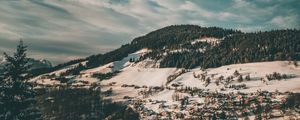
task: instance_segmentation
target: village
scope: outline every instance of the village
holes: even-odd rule
[[[177,77],[187,72],[192,72],[186,69],[182,69],[167,77],[166,83],[159,86],[148,86],[144,85],[142,86],[131,84],[122,84],[121,88],[133,89],[137,90],[137,95],[133,96],[124,96],[123,99],[140,114],[141,119],[154,120],[193,119],[197,120],[233,119],[256,120],[265,119],[283,119],[296,120],[300,119],[300,94],[297,93],[290,92],[259,90],[248,92],[240,92],[240,90],[246,90],[250,87],[243,83],[253,80],[248,73],[243,76],[239,71],[241,70],[236,70],[230,75],[226,77],[213,74],[208,75],[206,71],[199,73],[193,72],[193,77],[196,78],[203,83],[204,88],[186,86],[181,82],[173,82]],[[291,79],[295,77],[294,75],[283,74],[276,72],[269,74],[267,74],[263,77],[255,79],[265,85],[269,84],[274,80],[278,81]],[[113,88],[118,82],[112,82],[107,85],[111,88],[105,92],[108,97],[115,94]],[[208,86],[212,85],[217,86],[224,86],[219,89],[211,90]],[[163,99],[158,100],[157,97],[162,97]],[[167,97],[165,96],[171,96],[171,100]]]
[[[168,101],[154,101],[150,99],[135,99],[130,102],[130,105],[138,111],[143,119],[205,119],[209,120],[213,119],[255,119],[261,119],[282,118],[286,116],[290,119],[296,120],[299,119],[300,111],[300,106],[293,108],[289,108],[292,100],[288,97],[295,95],[292,93],[269,92],[267,91],[258,91],[254,93],[231,93],[227,94],[215,92],[205,92],[201,90],[197,89],[178,89],[174,95],[174,98],[172,102],[177,102],[170,105]],[[155,111],[147,106],[159,105],[158,109]],[[190,95],[183,95],[187,93]],[[298,98],[299,100],[299,94],[297,94]],[[295,97],[294,101],[297,99]]]
[[[278,91],[274,92],[263,91],[259,91],[252,93],[239,93],[241,92],[233,93],[226,93],[205,91],[204,89],[192,88],[187,87],[183,88],[175,89],[175,92],[172,96],[172,101],[164,100],[159,101],[157,100],[152,100],[149,96],[165,89],[171,89],[169,88],[153,87],[148,94],[145,92],[138,92],[144,96],[140,100],[139,98],[135,99],[131,97],[125,96],[124,99],[130,99],[130,105],[138,111],[143,119],[205,119],[209,120],[214,119],[237,119],[241,118],[248,119],[252,118],[258,119],[262,119],[281,118],[286,116],[290,116],[287,118],[296,120],[299,119],[300,112],[300,108],[299,103],[300,94],[296,94],[288,92],[283,93]],[[154,105],[159,107],[155,110],[151,109]],[[296,107],[290,107],[297,102],[298,106]],[[113,91],[110,89],[111,93]]]

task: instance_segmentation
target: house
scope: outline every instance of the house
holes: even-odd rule
[[[279,117],[283,117],[284,115],[282,111],[278,109],[273,109],[270,114],[270,117],[273,118]]]

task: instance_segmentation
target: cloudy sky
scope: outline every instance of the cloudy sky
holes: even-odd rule
[[[15,47],[21,37],[29,47],[29,56],[36,58],[44,58],[49,60],[56,64],[73,59],[87,56],[98,53],[104,53],[114,49],[123,44],[128,43],[135,37],[142,35],[159,28],[175,24],[196,24],[202,26],[215,26],[227,28],[239,29],[246,32],[265,30],[291,28],[300,28],[300,0],[201,0],[107,0],[0,0],[0,52],[11,52]]]

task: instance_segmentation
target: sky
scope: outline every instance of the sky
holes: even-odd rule
[[[104,53],[110,51],[119,47],[123,44],[129,43],[133,38],[144,35],[152,31],[166,26],[178,24],[193,24],[207,27],[214,26],[234,29],[238,29],[245,32],[262,31],[275,29],[300,28],[300,0],[0,0],[0,53],[7,52],[12,54],[19,40],[22,39],[28,47],[28,56],[37,59],[46,59],[56,64],[68,61],[74,59],[86,57],[93,54]]]

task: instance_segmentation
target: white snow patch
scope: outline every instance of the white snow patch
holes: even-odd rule
[[[91,74],[89,75],[96,73],[101,73],[105,74],[106,73],[118,71],[126,67],[131,65],[130,60],[130,59],[137,60],[143,55],[151,51],[152,50],[150,50],[146,48],[142,49],[134,53],[130,54],[126,57],[119,61],[115,61],[107,64],[105,65],[90,69],[80,72],[83,74]]]
[[[173,74],[178,70],[175,68],[145,68],[133,67],[129,67],[124,69],[123,70],[120,74],[109,80],[102,81],[105,83],[106,82],[118,82],[116,83],[120,85],[125,84],[132,84],[141,86],[145,85],[148,86],[160,86],[165,84],[168,76]]]
[[[221,39],[212,37],[202,37],[204,38],[197,39],[191,42],[192,45],[197,43],[200,42],[205,42],[209,43],[213,45],[215,45],[219,43]]]

